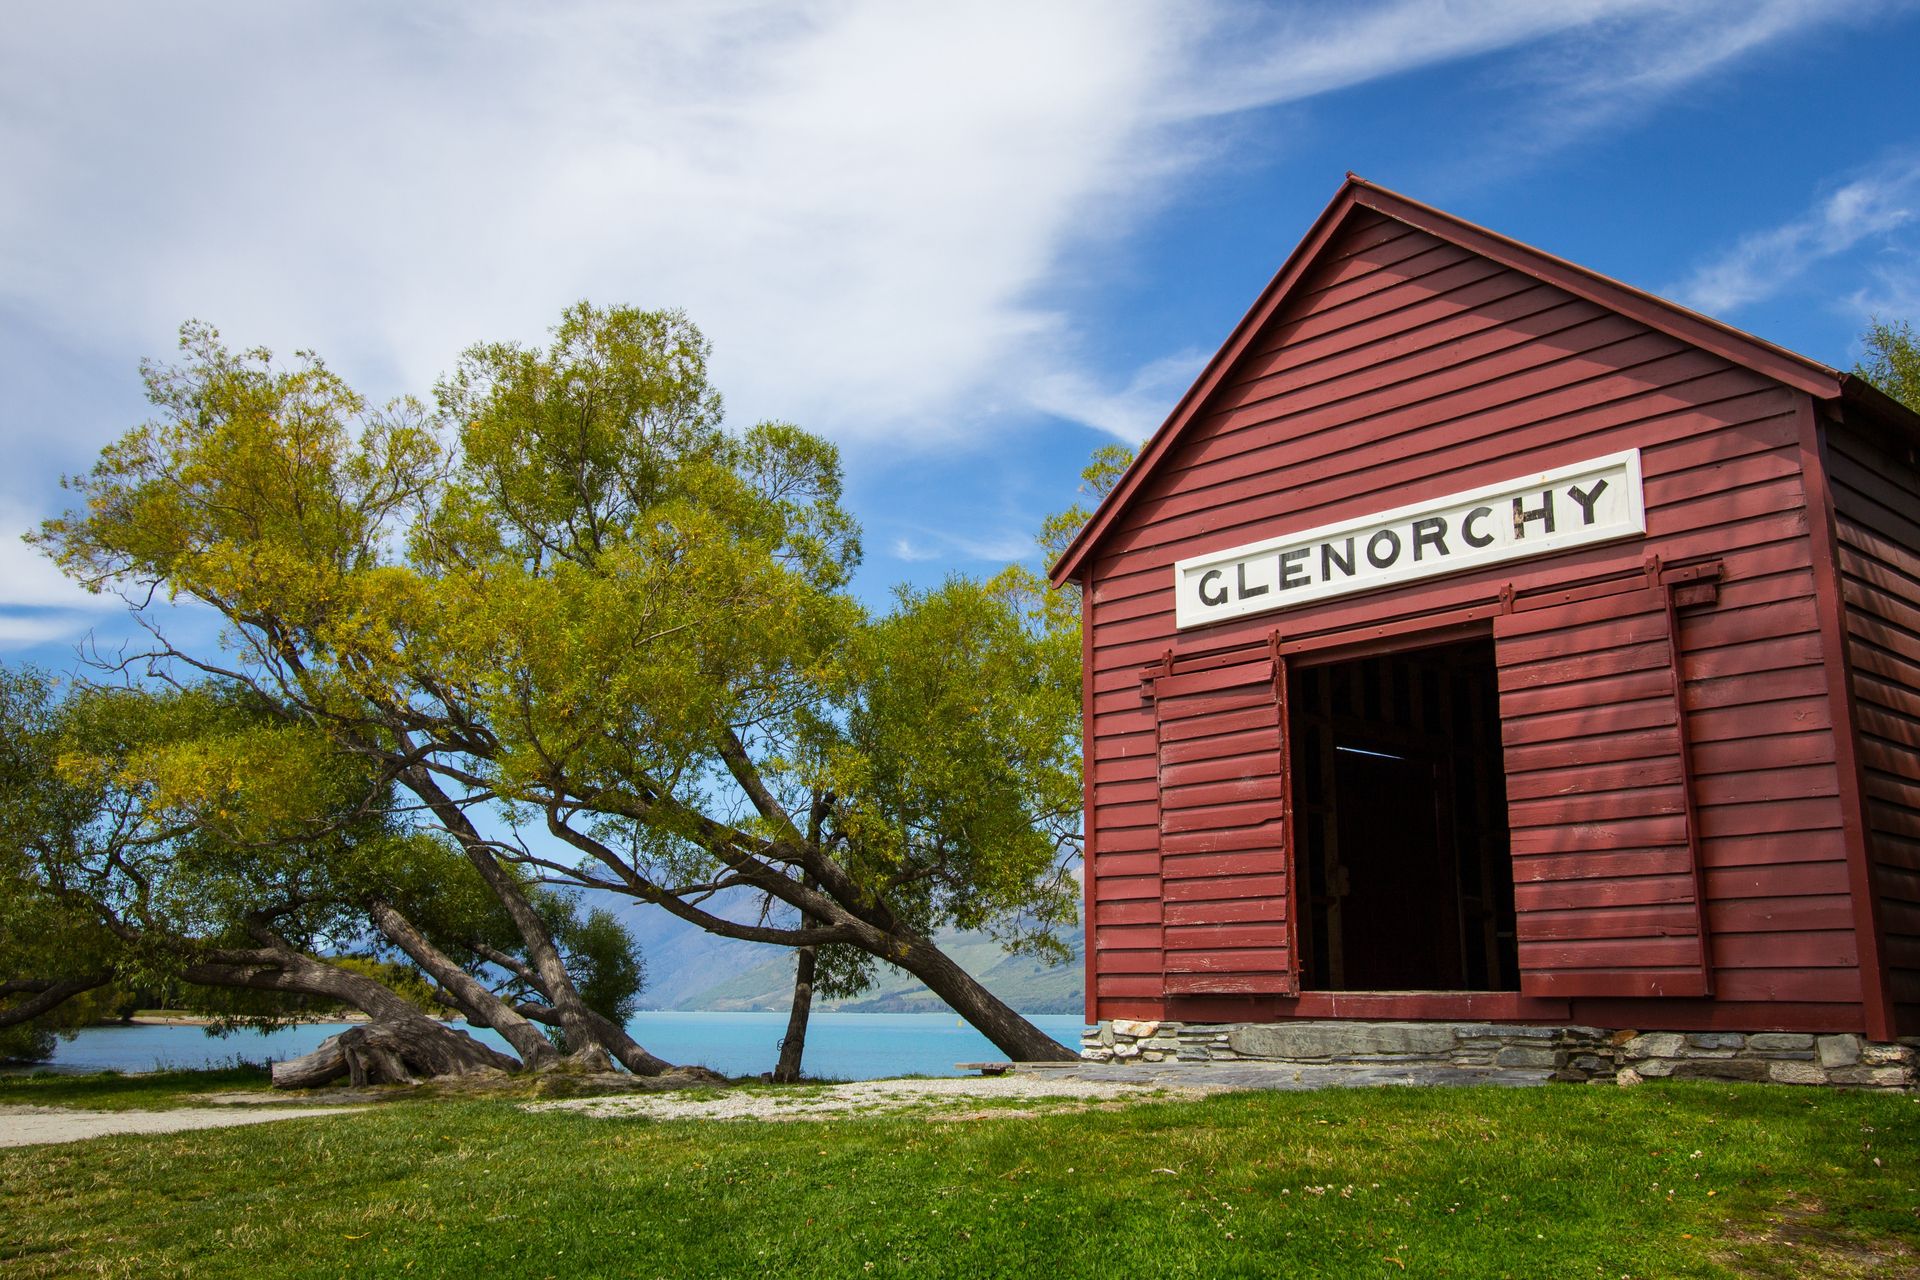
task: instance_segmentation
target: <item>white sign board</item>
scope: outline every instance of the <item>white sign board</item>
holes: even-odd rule
[[[1533,556],[1645,534],[1645,516],[1639,450],[1631,450],[1428,501],[1180,561],[1174,567],[1177,627],[1182,629]]]

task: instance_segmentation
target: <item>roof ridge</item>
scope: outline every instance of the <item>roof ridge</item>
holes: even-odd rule
[[[1846,397],[1884,408],[1875,397],[1862,394],[1860,379],[1677,303],[1368,181],[1349,170],[1339,189],[1192,384],[1053,565],[1049,575],[1057,585],[1074,575],[1117,517],[1278,310],[1354,209],[1365,207],[1602,306],[1821,400]],[[1907,428],[1920,428],[1918,417]]]

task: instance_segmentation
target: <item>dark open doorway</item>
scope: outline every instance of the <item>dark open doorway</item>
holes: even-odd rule
[[[1309,666],[1295,664],[1289,684],[1289,722],[1301,910],[1299,920],[1303,990],[1518,990],[1518,963],[1493,640],[1485,638]]]

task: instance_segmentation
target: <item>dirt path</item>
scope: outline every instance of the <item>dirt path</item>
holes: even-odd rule
[[[0,1106],[0,1147],[71,1142],[114,1134],[149,1134],[253,1124],[309,1116],[339,1114],[359,1109],[347,1107],[229,1107],[185,1108],[155,1111],[96,1111],[34,1106]]]

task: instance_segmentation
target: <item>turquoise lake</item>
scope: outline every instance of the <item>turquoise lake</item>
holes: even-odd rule
[[[949,1014],[818,1013],[811,1019],[804,1064],[808,1077],[868,1080],[908,1074],[958,1076],[954,1063],[1005,1059],[984,1037]],[[49,1066],[70,1071],[120,1070],[128,1072],[227,1065],[237,1060],[260,1062],[301,1056],[347,1024],[311,1024],[271,1033],[239,1032],[224,1038],[209,1037],[200,1027],[139,1025],[90,1027],[60,1044]],[[729,1076],[754,1075],[773,1069],[786,1023],[785,1013],[673,1012],[642,1012],[629,1023],[630,1033],[649,1050],[675,1063],[704,1065]],[[1075,1015],[1033,1015],[1030,1020],[1061,1043],[1077,1049],[1084,1021]],[[495,1033],[479,1029],[476,1037],[505,1049]]]

